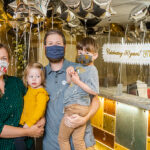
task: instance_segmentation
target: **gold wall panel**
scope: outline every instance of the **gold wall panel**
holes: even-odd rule
[[[96,141],[95,150],[113,150],[100,143]]]
[[[100,142],[103,143],[111,148],[114,148],[114,136],[102,130],[98,129],[94,127],[93,126],[93,131],[95,139]]]
[[[114,115],[115,117],[116,111],[116,102],[112,100],[108,99],[105,98],[104,103],[104,112],[110,114],[110,115]]]
[[[115,147],[114,150],[130,150],[121,145],[117,143],[115,143]]]
[[[91,123],[94,127],[95,126],[99,128],[102,128],[103,126],[103,113],[104,103],[102,102],[104,102],[103,98],[100,97],[99,99],[100,101],[100,106],[98,110],[95,115],[91,118]]]
[[[150,150],[150,137],[148,137],[147,140],[147,150]]]
[[[150,136],[150,112],[149,110],[148,117],[148,136]]]
[[[115,133],[115,117],[107,115],[108,114],[104,114],[103,125],[103,129],[113,134]]]

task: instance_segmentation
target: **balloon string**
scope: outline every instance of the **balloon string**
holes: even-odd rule
[[[27,45],[26,41],[27,43],[26,38],[26,24],[25,24],[24,37],[24,50],[25,48],[24,56],[24,60],[28,59],[26,57],[27,51],[26,47],[27,49],[26,45]],[[26,65],[26,63],[24,63],[24,68]]]
[[[126,40],[127,37],[128,25],[127,23],[125,33],[125,43],[127,39]]]
[[[83,20],[85,21],[85,37],[87,37],[87,30],[86,32],[87,28],[87,19]]]
[[[29,39],[28,50],[28,63],[29,61],[30,49],[30,44],[31,34],[32,24],[31,22],[30,27]]]
[[[18,43],[18,27],[16,23],[16,51],[17,49],[18,45],[17,47]],[[18,59],[17,61],[15,57],[15,69],[17,65],[17,63]],[[15,75],[17,75],[17,71],[15,71]]]

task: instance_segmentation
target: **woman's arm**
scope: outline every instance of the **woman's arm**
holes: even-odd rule
[[[2,132],[0,134],[0,138],[12,138],[26,136],[35,137],[39,137],[43,135],[44,129],[45,128],[41,127],[39,129],[38,125],[35,125],[29,128],[25,129],[26,128],[15,127],[7,125],[4,125]]]
[[[65,124],[69,127],[75,128],[84,124],[86,124],[86,123],[97,111],[100,105],[100,104],[98,96],[95,96],[92,100],[92,104],[91,102],[89,113],[84,117],[78,116],[80,115],[75,114],[69,117],[70,116],[65,116]]]

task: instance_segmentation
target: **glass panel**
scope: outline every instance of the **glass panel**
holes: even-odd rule
[[[146,144],[147,126],[147,122],[148,112],[138,108],[124,104],[120,103],[117,103],[116,121],[116,134],[115,141],[119,144],[130,149],[131,150],[146,150]]]

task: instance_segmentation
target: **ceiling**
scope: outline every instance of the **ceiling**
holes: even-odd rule
[[[116,11],[116,14],[112,16],[111,17],[111,22],[113,23],[126,24],[132,22],[129,20],[129,16],[132,9],[141,4],[141,5],[143,4],[150,5],[150,0],[112,0],[111,7],[114,8],[112,9]],[[105,25],[109,23],[108,19],[109,21],[108,17],[107,19],[103,19],[100,24],[101,26]]]

